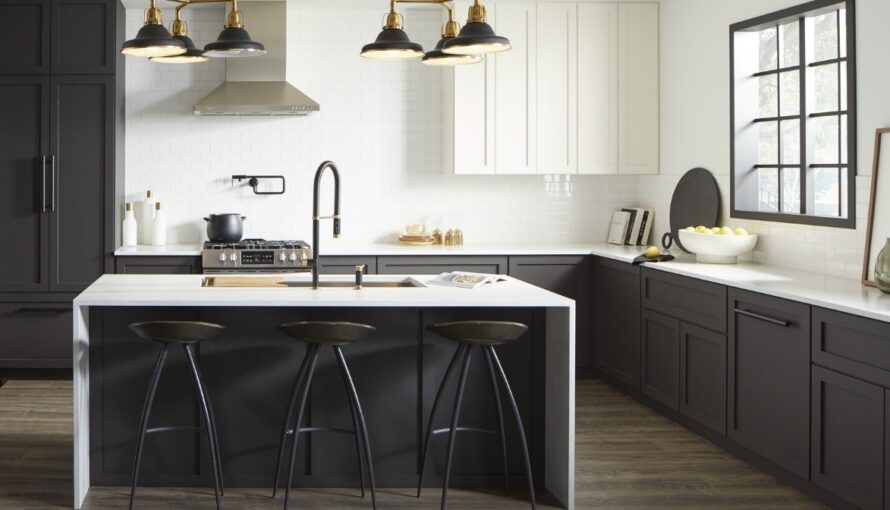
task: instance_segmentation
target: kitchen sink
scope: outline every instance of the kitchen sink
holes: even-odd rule
[[[362,287],[365,288],[423,288],[426,286],[415,279],[405,279],[396,280],[367,280],[363,282]],[[343,280],[341,281],[321,281],[318,288],[355,288],[355,282]],[[288,287],[307,288],[312,288],[312,281],[286,281],[282,283]]]
[[[202,287],[234,287],[255,288],[259,287],[284,288],[312,288],[312,281],[304,277],[282,276],[263,276],[259,275],[249,276],[216,275],[214,276],[205,276],[202,282]],[[365,276],[362,288],[426,288],[425,284],[414,278],[401,276],[400,277],[380,276]],[[350,277],[325,276],[321,280],[318,288],[327,289],[355,289],[355,279]]]

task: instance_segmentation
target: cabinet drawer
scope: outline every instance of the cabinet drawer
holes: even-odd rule
[[[716,284],[680,276],[643,267],[641,274],[641,304],[645,307],[693,324],[698,325],[722,333],[726,333],[726,287]]]
[[[143,275],[154,274],[196,274],[201,273],[201,258],[196,256],[120,256],[115,258],[115,272],[118,274],[139,274]]]
[[[372,275],[377,274],[377,261],[376,257],[362,256],[321,256],[319,262],[319,270],[321,274],[354,275],[356,266],[361,265],[366,266],[364,274]]]
[[[64,368],[72,366],[72,307],[70,302],[60,303],[0,303],[0,329],[3,333],[0,337],[0,367],[13,368]]]
[[[421,275],[430,274],[434,275],[450,271],[463,271],[493,274],[508,274],[508,264],[507,257],[487,256],[390,256],[377,258],[378,274],[399,275]]]
[[[890,388],[890,324],[854,316],[830,310],[814,308],[812,320],[812,356],[813,362]]]

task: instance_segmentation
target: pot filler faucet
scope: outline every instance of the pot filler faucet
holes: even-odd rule
[[[320,220],[325,219],[333,219],[333,234],[334,238],[340,238],[340,182],[338,169],[334,163],[330,161],[325,161],[319,167],[316,172],[314,180],[313,205],[313,227],[312,258],[310,262],[312,274],[312,281],[313,289],[319,289],[319,232]],[[321,178],[328,167],[332,171],[334,179],[334,211],[332,216],[319,216],[319,194]]]

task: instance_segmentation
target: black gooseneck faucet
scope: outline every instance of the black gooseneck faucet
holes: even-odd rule
[[[340,238],[340,181],[338,169],[334,163],[330,161],[325,161],[317,169],[314,180],[313,205],[313,235],[311,267],[313,289],[319,289],[319,232],[320,220],[325,219],[333,219],[333,234],[334,238]],[[323,217],[319,216],[319,200],[320,182],[325,170],[330,168],[332,172],[334,179],[334,211],[332,216],[327,216]]]

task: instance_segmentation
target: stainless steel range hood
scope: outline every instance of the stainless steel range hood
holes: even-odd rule
[[[196,115],[254,115],[263,116],[286,115],[307,115],[320,111],[320,105],[286,80],[287,57],[286,30],[286,1],[270,2],[245,2],[238,4],[245,18],[245,25],[253,39],[262,42],[266,47],[267,53],[261,56],[240,58],[227,58],[226,63],[226,81],[204,98],[196,103],[193,110]]]

